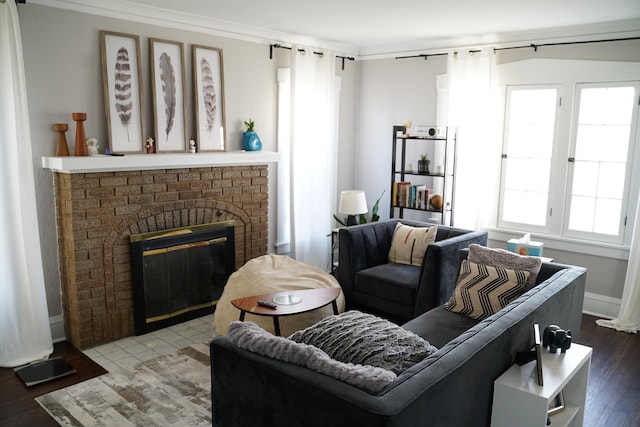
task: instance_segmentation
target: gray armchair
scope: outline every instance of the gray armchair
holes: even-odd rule
[[[488,233],[484,231],[474,231],[439,225],[435,242],[428,246],[421,266],[389,263],[388,255],[397,222],[412,226],[433,226],[434,224],[405,220],[393,219],[391,220],[341,228],[339,232],[339,256],[338,279],[342,287],[348,307],[369,310],[390,316],[401,321],[406,321],[446,302],[452,293],[456,283],[460,264],[460,251],[473,243],[487,246]]]

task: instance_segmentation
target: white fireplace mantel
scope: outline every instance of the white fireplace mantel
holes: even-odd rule
[[[187,153],[137,154],[127,154],[123,156],[109,156],[105,155],[91,156],[42,157],[42,167],[59,173],[86,173],[143,170],[169,169],[219,166],[235,166],[277,163],[280,155],[276,152],[256,151],[231,151],[227,152]]]

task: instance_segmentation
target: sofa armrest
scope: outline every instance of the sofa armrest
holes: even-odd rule
[[[241,349],[231,343],[227,336],[215,338],[210,345],[211,362],[213,426],[284,426],[303,425],[310,427],[365,425],[382,427],[384,416],[378,415],[400,410],[406,403],[400,399],[390,400],[384,393],[372,394],[343,382],[304,367],[274,359]]]
[[[351,302],[354,290],[356,273],[364,269],[387,263],[395,226],[397,221],[383,221],[374,223],[346,227],[339,229],[339,256],[338,279],[347,300]]]
[[[469,231],[469,232],[440,240],[433,243],[428,247],[421,267],[420,280],[414,313],[417,316],[446,302],[452,294],[456,284],[460,265],[460,251],[474,243],[485,246],[487,245],[488,235],[487,231]]]

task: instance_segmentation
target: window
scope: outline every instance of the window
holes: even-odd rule
[[[502,217],[503,221],[542,227],[546,225],[552,153],[556,116],[557,88],[537,88],[535,89],[511,89],[508,101],[508,117],[505,133],[506,144],[503,183],[503,204]]]
[[[507,90],[499,218],[499,227],[602,242],[623,244],[631,181],[638,112],[638,97],[640,85],[636,83],[582,83],[574,85],[574,103],[561,101],[571,96],[563,86],[509,86]]]

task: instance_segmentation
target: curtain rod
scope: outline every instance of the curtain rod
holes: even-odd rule
[[[281,45],[276,43],[277,44],[270,44],[270,59],[273,59],[273,49],[276,48],[291,50],[293,49],[290,47]],[[342,70],[344,70],[345,59],[346,60],[353,61],[356,59],[353,57],[348,57],[344,56],[336,55],[336,58],[340,58],[342,61]],[[313,53],[317,55],[322,56],[325,54],[322,52],[313,51]],[[302,48],[297,48],[298,52],[304,53],[307,51],[306,50]]]
[[[403,59],[420,58],[424,58],[425,62],[430,56],[445,56],[449,54],[447,53],[436,53],[434,54],[422,54],[409,56],[395,57],[395,59]],[[480,48],[475,50],[470,50],[469,53],[477,53],[481,52]],[[454,51],[454,54],[457,54],[457,51]]]
[[[345,66],[345,60],[354,61],[355,59],[355,58],[350,56],[348,57],[344,56],[336,55],[336,58],[338,58],[342,60],[342,62],[341,69],[344,70]]]
[[[635,40],[639,40],[640,37],[629,37],[627,38],[604,39],[596,40],[590,40],[566,42],[562,42],[538,44],[530,43],[532,44],[526,45],[498,48],[494,48],[494,52],[504,50],[520,49],[529,48],[533,48],[536,53],[539,47],[558,46],[562,45],[585,44],[592,43],[613,42]],[[435,56],[448,55],[448,53],[435,53],[433,54],[423,54],[408,56],[394,57],[396,59],[424,58],[426,61],[429,56]],[[476,53],[482,50],[470,50],[469,53]],[[454,54],[458,52],[454,52]]]
[[[496,51],[518,49],[529,48],[533,48],[537,52],[538,47],[559,46],[563,45],[584,44],[593,43],[612,42],[634,40],[639,40],[640,37],[629,37],[627,38],[604,39],[594,40],[577,41],[567,42],[560,42],[550,43],[536,44],[532,43],[528,45],[498,48],[494,48],[494,52]]]
[[[395,57],[396,60],[401,59],[423,58],[424,58],[425,62],[430,56],[441,56],[448,55],[448,53],[436,53],[434,54],[422,54],[407,56],[403,56]]]

